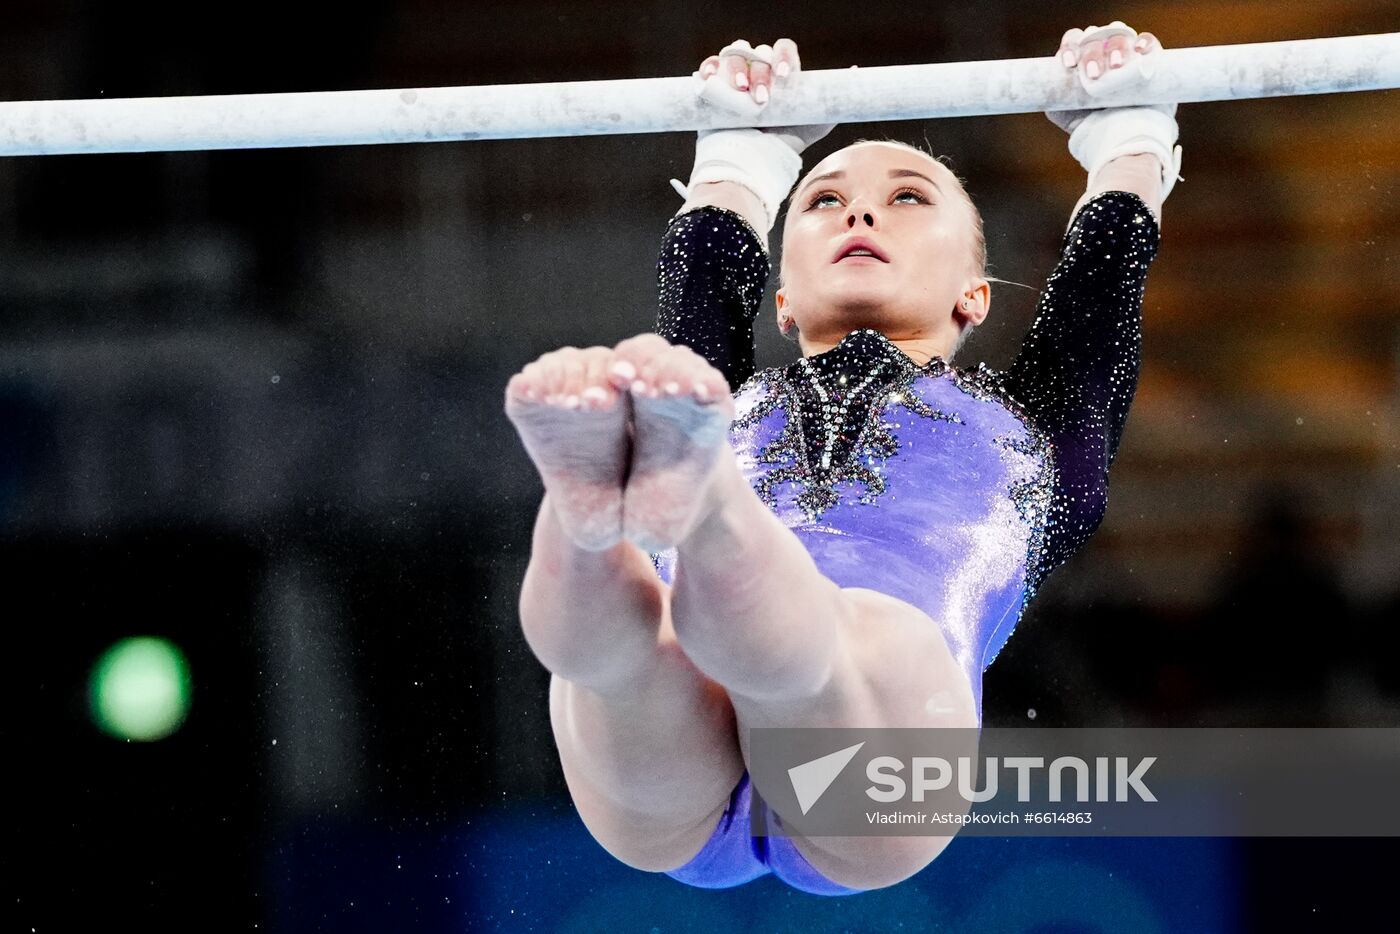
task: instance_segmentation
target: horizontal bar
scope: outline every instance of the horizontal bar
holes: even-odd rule
[[[1160,50],[1151,54],[1159,61],[1152,81],[1111,96],[1091,97],[1055,57],[804,71],[755,118],[744,118],[697,99],[695,77],[678,77],[439,88],[0,103],[0,156],[296,147],[673,132],[732,127],[917,120],[1175,102],[1183,103],[1400,88],[1400,33],[1381,34]]]

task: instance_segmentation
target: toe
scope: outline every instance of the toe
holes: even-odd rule
[[[615,388],[621,391],[628,390],[637,376],[636,366],[631,362],[619,356],[615,356],[608,370],[609,383]]]
[[[703,401],[718,400],[729,393],[729,384],[723,373],[701,358],[688,374],[687,390]]]
[[[533,403],[539,403],[543,401],[547,391],[547,371],[537,362],[533,362],[522,369],[511,381],[513,388],[513,397],[518,401]]]
[[[628,376],[619,375],[618,380],[628,384],[639,379],[645,380],[643,374],[649,363],[659,356],[669,351],[673,345],[660,335],[653,333],[644,333],[622,341],[614,347],[614,360],[631,366],[633,372]]]
[[[511,377],[506,388],[507,400],[521,402],[534,401],[534,388],[532,382],[523,371]]]
[[[526,367],[525,374],[532,377],[537,401],[548,403],[552,401],[557,392],[560,376],[559,358],[554,351],[543,355],[533,363]]]
[[[686,348],[681,348],[687,352],[674,357],[675,367],[670,377],[679,384],[679,392],[692,395],[701,401],[711,401],[716,400],[728,393],[728,383],[723,374],[700,355]]]
[[[649,377],[649,383],[655,387],[659,396],[673,397],[690,391],[692,367],[688,367],[683,355],[674,351],[686,348],[675,348],[670,352],[659,356],[654,362],[654,367]]]
[[[608,372],[613,361],[613,354],[608,348],[590,348],[585,366],[580,397],[585,408],[594,409],[609,408],[616,397],[616,392],[610,381]]]
[[[641,392],[650,397],[659,397],[666,394],[662,385],[667,382],[675,381],[675,375],[679,368],[678,363],[679,356],[678,351],[689,351],[684,346],[672,346],[643,362],[639,368],[636,382],[645,387]]]
[[[562,361],[556,395],[556,404],[569,408],[577,408],[580,402],[580,395],[583,388],[584,368],[583,361],[575,354],[571,354]]]

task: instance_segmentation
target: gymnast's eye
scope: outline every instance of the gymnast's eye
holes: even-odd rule
[[[927,197],[917,189],[909,187],[899,189],[892,197],[892,201],[907,195],[913,196],[920,203],[927,204],[931,203]],[[822,191],[809,200],[807,207],[808,211],[817,206],[819,202],[827,198],[840,199],[835,193],[830,191]]]

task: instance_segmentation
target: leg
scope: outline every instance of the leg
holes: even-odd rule
[[[678,552],[673,594],[676,617],[687,621],[680,641],[699,668],[729,688],[754,693],[808,693],[825,680],[833,662],[836,618],[830,608],[840,604],[840,589],[819,573],[805,548],[747,486],[725,436],[735,408],[719,372],[686,346],[672,345],[656,334],[644,334],[618,344],[618,360],[630,385],[634,416],[633,455],[624,495],[623,530],[626,537],[652,552],[676,545]],[[807,623],[802,627],[763,623],[746,632],[744,651],[733,651],[731,619],[770,618],[775,614]],[[726,568],[718,578],[704,570]],[[710,617],[722,622],[707,627]]]
[[[522,588],[519,610],[527,643],[552,675],[550,696],[551,716],[565,776],[584,823],[607,850],[628,864],[653,871],[678,868],[698,853],[709,839],[743,770],[727,694],[697,671],[678,649],[669,615],[669,588],[658,579],[646,553],[620,538],[621,467],[626,464],[627,427],[617,391],[606,382],[607,348],[567,349],[544,356],[511,381],[506,407],[543,479],[547,491],[535,525],[531,559]]]
[[[912,605],[876,591],[839,587],[819,572],[800,541],[747,486],[731,456],[709,491],[713,500],[689,537],[679,543],[672,610],[680,644],[696,666],[727,689],[736,715],[742,752],[748,760],[748,730],[757,727],[976,727],[977,716],[970,685],[933,620]],[[930,836],[805,838],[769,836],[769,863],[781,877],[786,863],[797,873],[805,862],[838,885],[866,889],[895,884],[920,870],[939,854],[951,838]]]
[[[909,728],[977,728],[981,722],[968,678],[953,656],[937,624],[923,611],[897,598],[863,588],[843,588],[842,595],[853,605],[854,615],[842,625],[839,640],[844,647],[827,683],[811,696],[753,698],[729,691],[747,763],[749,729],[764,727]],[[772,834],[768,838],[768,863],[779,876],[798,887],[815,872],[838,885],[863,890],[893,885],[921,871],[951,843],[951,836],[817,837]],[[770,830],[777,819],[770,808],[767,815]]]
[[[642,870],[659,871],[677,868],[695,856],[710,838],[743,771],[731,706],[723,690],[701,674],[678,648],[669,616],[667,591],[645,554],[626,541],[606,552],[584,552],[565,537],[546,500],[537,525],[535,547],[522,592],[521,615],[526,638],[539,659],[552,673],[549,710],[565,778],[581,819],[601,845],[619,860]]]
[[[834,727],[977,726],[977,717],[970,685],[949,650],[938,626],[917,608],[887,595],[858,588],[842,589],[821,573],[801,542],[749,488],[732,450],[715,437],[704,406],[686,398],[689,387],[717,372],[687,349],[656,344],[653,335],[626,345],[639,377],[632,387],[635,416],[634,458],[624,503],[624,534],[651,547],[677,546],[677,562],[671,597],[674,626],[681,648],[698,669],[726,689],[737,717],[741,754],[748,761],[748,729],[765,726]],[[769,836],[768,864],[790,883],[814,869],[839,886],[865,889],[894,884],[923,868],[947,845],[947,837],[856,837],[813,840]],[[674,386],[676,398],[660,399],[656,386]]]

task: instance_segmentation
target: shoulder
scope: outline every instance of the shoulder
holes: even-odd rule
[[[943,370],[964,392],[986,401],[1007,402],[1020,406],[1012,397],[1006,386],[1006,375],[1003,371],[990,367],[984,361],[971,365],[945,364]]]
[[[757,370],[732,393],[736,397],[746,393],[766,392],[772,390],[793,379],[797,376],[796,363],[786,365],[765,367]]]
[[[976,399],[1000,405],[1019,421],[1032,436],[1039,436],[1041,432],[1033,411],[1014,391],[1012,382],[1005,371],[991,367],[984,362],[968,366],[947,365],[946,373],[961,390]]]

